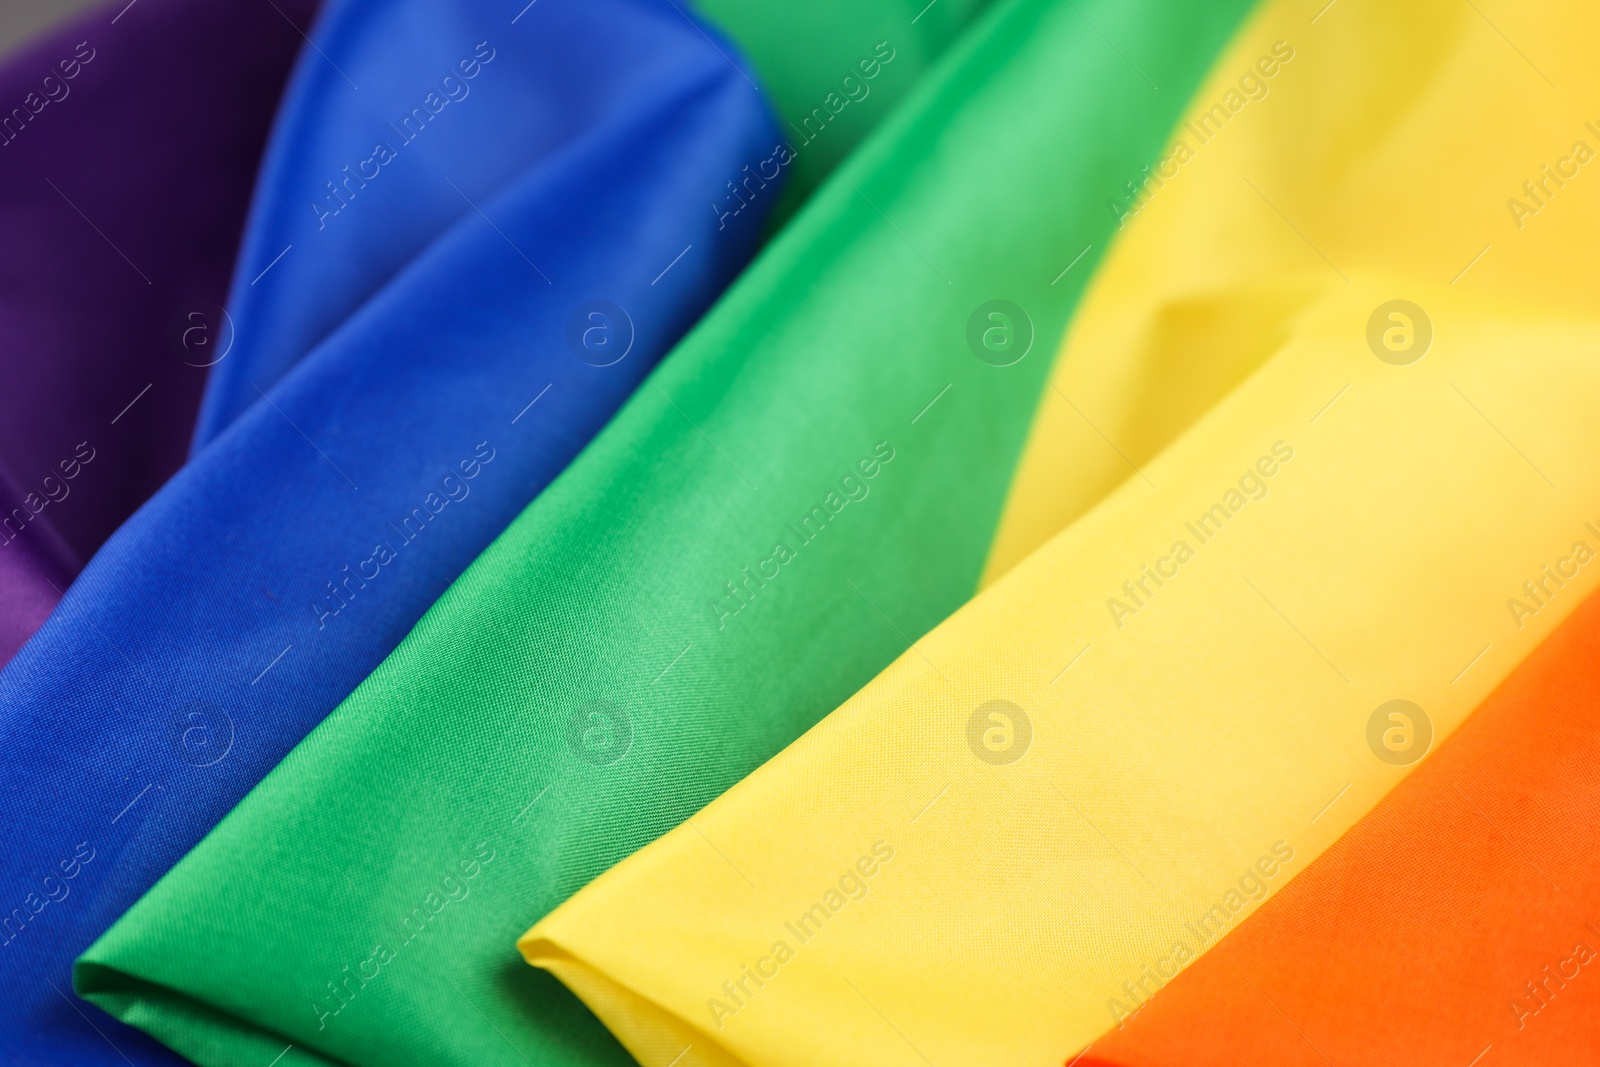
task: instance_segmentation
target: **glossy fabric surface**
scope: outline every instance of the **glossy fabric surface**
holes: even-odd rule
[[[43,622],[73,577],[105,539],[180,466],[223,318],[220,309],[269,123],[314,4],[304,0],[279,5],[219,5],[190,0],[147,0],[136,10],[101,6],[9,56],[0,72],[0,319],[0,650],[1,666]]]
[[[430,175],[456,203],[453,216],[391,277],[216,437],[105,545],[34,640],[0,676],[0,734],[5,740],[0,836],[19,845],[3,885],[9,908],[60,890],[60,865],[81,845],[95,856],[69,884],[71,896],[34,914],[6,947],[5,1041],[51,1062],[121,1061],[66,1000],[69,963],[369,672],[481,549],[557,474],[743,265],[760,228],[753,213],[720,230],[704,198],[776,137],[767,107],[725,55],[669,4],[632,0],[538,9],[511,27],[496,3],[404,6],[353,0],[325,13],[331,27],[366,26],[301,54],[301,64],[334,66],[376,98],[386,80],[409,86],[392,108],[472,87],[430,120],[419,141],[477,112],[502,124],[544,112],[587,116],[565,136],[492,153],[429,157],[425,142],[401,148],[369,191],[402,174]],[[345,134],[352,153],[386,134],[332,104],[319,118]],[[303,198],[284,197],[286,209],[311,216],[309,178]],[[292,251],[312,261],[321,249],[311,242]],[[258,195],[256,209],[271,212],[278,201]],[[357,198],[346,212],[382,206]]]
[[[1154,157],[1185,93],[1155,93],[1070,5],[1028,2],[990,11],[931,80],[820,191],[592,445],[438,603],[390,659],[205,841],[86,955],[78,981],[98,1002],[206,1063],[274,1055],[288,1043],[333,1061],[374,1063],[624,1063],[626,1054],[559,984],[516,958],[514,916],[542,914],[621,857],[677,823],[792,740],[972,593],[1055,341],[1086,276],[1063,268],[1115,224],[1089,192]],[[1222,43],[1242,10],[1150,3],[1085,9],[1121,34],[1160,27],[1139,59],[1172,87],[1195,82],[1207,64],[1192,39]],[[1038,339],[1031,356],[968,347],[968,320],[999,293],[1028,307]],[[1117,116],[1090,107],[1091,91],[1111,85],[1129,102]],[[1018,155],[985,150],[1008,121]]]
[[[742,1063],[1067,1062],[1297,874],[1446,738],[1595,585],[1584,540],[1600,489],[1592,462],[1600,328],[1587,293],[1598,229],[1592,199],[1575,181],[1519,228],[1503,197],[1522,163],[1584,132],[1581,117],[1546,105],[1550,88],[1477,13],[1445,4],[1337,8],[1311,27],[1300,4],[1280,3],[1261,10],[1201,86],[1160,165],[1166,179],[1115,205],[1127,224],[1072,326],[1007,507],[985,591],[787,751],[667,836],[609,871],[528,932],[523,952],[573,986],[646,1063]],[[1580,82],[1591,16],[1569,4],[1534,38]],[[1562,592],[1512,613],[1506,601],[1548,565],[1561,569]]]

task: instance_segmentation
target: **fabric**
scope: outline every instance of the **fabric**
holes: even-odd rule
[[[626,1054],[553,978],[522,965],[513,946],[523,918],[545,913],[607,866],[677,823],[793,739],[973,592],[1046,369],[1046,355],[1081,291],[1084,243],[1102,246],[1114,223],[1095,191],[1154,157],[1211,52],[1232,32],[1243,5],[1021,2],[991,10],[941,68],[825,185],[593,444],[458,581],[386,662],[81,960],[75,979],[89,998],[204,1064],[304,1059],[356,1064],[626,1063]],[[1010,327],[992,325],[984,306],[998,298],[1027,308],[1036,352]],[[1121,39],[1163,91],[1156,92],[1099,31]],[[974,311],[979,327],[1011,334],[969,348]],[[1108,91],[1126,103],[1115,115],[1100,106]],[[1011,151],[990,150],[1003,130]]]
[[[8,659],[47,616],[78,569],[78,561],[73,551],[47,521],[37,521],[34,508],[42,514],[51,498],[35,490],[31,495],[11,481],[0,464],[0,511],[12,525],[0,528],[8,532],[22,526],[22,533],[0,546],[0,626],[4,626],[6,646],[0,653],[0,659]],[[82,462],[75,454],[60,461],[67,466],[51,474],[49,486],[41,484],[40,489],[47,493],[53,491],[59,504],[70,495],[70,486],[61,479],[66,473],[82,474]],[[85,441],[84,456],[92,460],[98,453]]]
[[[1388,1065],[1403,1047],[1407,1064],[1437,1065],[1589,1063],[1600,1057],[1600,984],[1592,980],[1600,944],[1600,871],[1585,847],[1600,816],[1600,677],[1600,598],[1591,596],[1540,646],[1440,749],[1303,873],[1124,1023],[1093,1045],[1077,1065],[1230,1065],[1250,1060],[1286,1064]]]
[[[181,465],[216,337],[225,329],[220,307],[267,127],[314,3],[303,0],[269,6],[209,4],[195,0],[146,0],[136,9],[97,7],[9,57],[0,73],[0,326],[0,640],[1,666],[42,623],[78,570],[113,530]]]
[[[575,989],[645,1064],[1063,1064],[1312,862],[1453,730],[1594,586],[1596,401],[1599,328],[1584,290],[1595,256],[1593,196],[1571,181],[1539,210],[1571,209],[1563,225],[1537,228],[1505,203],[1517,167],[1586,132],[1568,113],[1538,106],[1549,90],[1475,12],[1444,4],[1339,7],[1310,25],[1300,4],[1269,4],[1221,58],[1138,197],[1113,204],[1127,225],[1071,331],[1007,507],[986,590],[789,749],[675,830],[607,872],[524,935],[523,953]],[[1562,71],[1580,71],[1594,16],[1567,4],[1535,38]],[[1188,360],[1216,400],[1204,414],[1158,386]],[[1160,1049],[1181,1064],[1208,1015],[1191,1009]],[[1208,1055],[1236,1063],[1248,1053],[1220,1032]],[[1344,1025],[1339,999],[1318,1000],[1327,1029]],[[1564,149],[1566,173],[1589,151]]]
[[[195,842],[388,653],[439,594],[572,457],[745,263],[760,229],[754,211],[719,227],[705,196],[777,141],[769,110],[726,44],[664,2],[621,0],[535,7],[513,26],[502,4],[341,1],[325,12],[327,43],[305,50],[286,113],[291,126],[309,111],[342,160],[364,159],[375,137],[391,137],[396,155],[323,232],[329,238],[368,209],[402,221],[424,203],[378,204],[383,185],[426,178],[457,207],[399,270],[243,411],[107,542],[39,633],[0,676],[0,837],[15,849],[0,883],[9,917],[0,1036],[8,1055],[54,1063],[117,1062],[126,1037],[66,998],[69,962]],[[294,184],[301,194],[258,197],[257,210],[309,216],[318,188],[341,169],[309,149],[295,177],[268,163],[268,180]],[[375,118],[453,98],[409,145]],[[324,247],[308,240],[273,267],[326,291],[313,263]],[[321,65],[336,72],[335,95],[319,110],[306,97]],[[460,152],[449,123],[476,126],[482,144]],[[94,856],[70,882],[59,867],[81,848]],[[273,224],[255,221],[252,248]]]
[[[584,134],[613,98],[610,92],[576,93],[562,83],[586,62],[596,64],[608,41],[590,40],[581,56],[519,70],[520,92],[535,93],[550,103],[507,126],[502,108],[466,104],[474,91],[487,98],[493,84],[461,76],[480,61],[420,48],[400,27],[384,32],[374,24],[390,17],[379,4],[335,4],[317,32],[323,55],[308,54],[298,68],[292,93],[276,126],[230,300],[235,340],[229,359],[215,367],[195,434],[196,450],[210,441],[460,216],[466,202],[510,179],[531,152],[549,151]],[[946,0],[939,13],[908,27],[910,0],[831,0],[796,10],[736,0],[712,0],[709,15],[751,55],[755,71],[742,76],[753,97],[758,75],[786,123],[776,139],[701,192],[721,231],[742,217],[786,217],[820,179],[913,84],[980,0]],[[430,15],[432,32],[455,37],[489,31],[472,7]],[[364,80],[353,80],[342,57],[361,54],[371,40],[387,39],[404,56],[367,64]],[[559,19],[528,6],[501,33],[538,36]],[[631,47],[625,22],[616,28],[619,47]],[[692,26],[680,5],[678,16],[685,28]]]
[[[1325,287],[1363,276],[1389,278],[1399,287],[1421,282],[1558,315],[1589,315],[1588,271],[1600,263],[1592,235],[1600,225],[1592,195],[1576,181],[1559,188],[1536,166],[1529,172],[1515,153],[1576,171],[1600,137],[1566,112],[1532,125],[1522,113],[1550,88],[1478,13],[1430,4],[1383,12],[1332,8],[1312,25],[1286,0],[1264,5],[1256,28],[1221,57],[1154,169],[1124,184],[1109,204],[1130,235],[1146,215],[1159,219],[1112,264],[1101,284],[1123,302],[1121,312],[1082,316],[1040,406],[985,573],[988,584],[1086,510],[1106,487],[1139,475],[1136,469],[1283,344],[1298,313]],[[1568,84],[1584,76],[1558,7],[1513,29],[1572,71]],[[1536,224],[1525,183],[1531,175],[1560,196],[1571,225]],[[1484,106],[1481,122],[1467,124],[1458,109],[1462,99]],[[1472,174],[1447,174],[1443,158],[1463,166],[1470,157]],[[1467,142],[1494,147],[1491,165]],[[1490,398],[1464,393],[1488,416]],[[1105,472],[1095,481],[1083,477],[1091,464]],[[1182,226],[1182,241],[1156,236]]]
[[[772,5],[739,0],[700,0],[694,7],[737,40],[761,74],[761,83],[782,119],[781,129],[790,159],[782,165],[787,174],[768,217],[769,232],[788,219],[832,169],[905,97],[988,0],[815,0],[803,5]],[[736,178],[737,191],[722,188],[713,201],[724,209],[738,209],[740,200],[764,193],[759,182],[748,185]],[[759,176],[763,166],[758,162],[750,167]]]
[[[57,26],[82,9],[92,6],[92,0],[14,0],[0,17],[0,54],[8,55],[20,45],[40,35],[50,27]]]

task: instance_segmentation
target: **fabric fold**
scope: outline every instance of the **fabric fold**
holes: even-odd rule
[[[1402,1046],[1408,1063],[1430,1067],[1481,1061],[1513,1065],[1590,1062],[1600,1050],[1600,983],[1591,981],[1600,952],[1600,870],[1585,846],[1600,815],[1600,678],[1600,599],[1591,595],[1504,683],[1443,746],[1306,870],[1190,968],[1167,985],[1077,1061],[1089,1067],[1235,1064],[1252,1058],[1305,1067],[1329,1061],[1352,1067],[1388,1065]],[[1587,529],[1582,540],[1593,551],[1600,538]],[[1396,1003],[1410,1008],[1397,1019]]]
[[[1159,160],[1112,205],[1127,224],[1071,329],[1014,484],[983,592],[782,754],[674,830],[597,879],[523,936],[524,955],[563,978],[646,1064],[1067,1063],[1280,890],[1398,783],[1594,588],[1592,541],[1600,483],[1592,465],[1599,331],[1583,282],[1595,257],[1593,195],[1569,180],[1540,229],[1505,202],[1528,165],[1562,144],[1565,174],[1576,165],[1582,118],[1545,105],[1549,88],[1476,13],[1446,4],[1335,8],[1311,25],[1298,3],[1267,5],[1218,61]],[[1588,15],[1568,5],[1537,25],[1551,64],[1581,82]],[[1207,359],[1209,407],[1138,385]]]
[[[767,105],[725,53],[669,3],[621,0],[535,9],[513,27],[499,4],[354,3],[370,31],[306,50],[301,62],[336,67],[357,84],[397,63],[416,79],[390,106],[427,102],[445,69],[472,93],[447,107],[486,110],[506,123],[570,109],[589,121],[511,161],[488,152],[434,160],[419,143],[388,165],[427,172],[462,204],[457,216],[225,429],[108,541],[31,644],[0,675],[0,733],[7,743],[0,785],[0,836],[17,847],[3,884],[16,918],[0,960],[14,994],[0,1008],[6,1045],[53,1062],[113,1062],[127,1033],[68,999],[69,963],[226,812],[389,651],[453,579],[566,464],[747,261],[760,231],[756,212],[719,228],[705,198],[777,140]],[[492,161],[506,170],[498,185],[468,177]],[[60,866],[82,849],[79,874],[65,881]],[[373,136],[359,125],[347,131],[358,150]],[[443,110],[418,140],[458,117]],[[375,75],[359,93],[378,93],[385,81]],[[377,206],[356,198],[345,211]]]
[[[769,232],[788,219],[850,151],[909,94],[976,14],[988,7],[991,0],[869,0],[817,0],[802,6],[774,6],[740,0],[700,0],[694,8],[736,40],[761,73],[761,82],[781,118],[788,159],[780,165],[787,175],[767,219]],[[763,173],[759,162],[738,177],[717,201],[720,210],[739,210],[741,200],[763,192],[760,182],[745,185],[749,173]]]
[[[1138,1006],[1134,991],[1179,972],[1337,838],[1475,705],[1594,582],[1588,573],[1520,632],[1505,620],[1504,595],[1536,561],[1570,545],[1600,500],[1600,480],[1580,457],[1597,444],[1586,415],[1600,393],[1589,357],[1600,331],[1495,318],[1434,292],[1431,305],[1459,338],[1432,371],[1400,377],[1345,341],[1386,288],[1359,284],[1312,309],[1304,332],[1145,470],[1157,489],[1131,482],[930,634],[820,726],[672,833],[601,876],[524,936],[523,953],[570,983],[644,1063],[848,1064],[1065,1061]],[[1560,472],[1554,492],[1460,403],[1450,377],[1492,390],[1501,404],[1550,419],[1527,440]],[[1568,400],[1557,406],[1498,355],[1513,342],[1541,351],[1539,371],[1568,383]],[[1299,430],[1322,402],[1354,379],[1343,417]],[[1109,606],[1140,580],[1153,594],[1123,626]],[[1457,683],[1462,664],[1488,643],[1494,648]],[[1231,495],[1249,503],[1215,527]]]
[[[272,114],[315,3],[299,0],[271,7],[223,6],[191,0],[147,0],[137,12],[101,5],[8,56],[0,77],[0,299],[5,389],[0,392],[0,667],[41,625],[80,568],[115,528],[181,466],[209,364],[230,331],[221,306],[250,191]]]
[[[208,443],[440,234],[516,175],[529,157],[554,150],[604,120],[608,107],[662,75],[670,57],[651,54],[637,20],[621,19],[604,35],[572,34],[573,13],[526,8],[505,20],[489,19],[473,6],[430,10],[423,22],[433,39],[424,44],[408,24],[413,8],[332,3],[316,28],[320,51],[299,63],[263,169],[229,301],[234,344],[212,373],[193,441],[196,451]],[[912,87],[981,0],[946,0],[937,16],[909,26],[911,0],[879,0],[866,4],[833,0],[800,10],[774,9],[742,0],[716,0],[705,7],[712,24],[692,22],[681,4],[676,16],[684,29],[698,27],[757,98],[766,92],[785,123],[771,144],[743,161],[702,195],[720,231],[740,220],[786,217],[850,148]],[[494,67],[497,42],[509,39],[528,51],[528,58]],[[619,49],[641,58],[630,67],[618,67],[610,54]],[[500,100],[534,102],[509,119]],[[381,61],[368,54],[374,47],[389,51]]]
[[[794,738],[972,594],[1056,339],[1113,224],[1097,191],[1154,158],[1207,57],[1233,30],[1245,5],[1023,2],[994,9],[817,194],[597,439],[443,597],[389,660],[84,957],[76,975],[86,995],[197,1059],[224,1063],[218,1042],[272,1055],[288,1044],[343,1063],[622,1063],[626,1054],[553,978],[523,966],[513,948],[520,916],[545,913],[607,866],[677,823]],[[1117,35],[1164,90],[1155,90],[1098,31]],[[1115,114],[1099,106],[1106,90],[1124,102]]]

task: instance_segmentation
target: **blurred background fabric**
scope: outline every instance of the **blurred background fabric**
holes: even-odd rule
[[[6,58],[19,47],[32,38],[92,5],[95,0],[0,0],[0,59]]]

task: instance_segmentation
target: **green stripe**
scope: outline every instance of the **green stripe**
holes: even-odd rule
[[[626,1056],[556,980],[518,960],[515,936],[606,867],[682,821],[826,714],[973,593],[1058,337],[1115,225],[1106,200],[1158,153],[1187,98],[1247,8],[1245,0],[1013,0],[994,9],[844,166],[572,467],[473,565],[372,677],[87,955],[77,978],[98,1002],[204,1062],[264,1062],[289,1042],[350,1064],[626,1064]],[[997,297],[1025,306],[1034,324],[1033,352],[1009,368],[980,362],[964,339],[972,310]],[[394,956],[322,1031],[310,1002],[380,945]],[[156,984],[248,1016],[261,1032],[228,1037],[170,993],[132,1013],[129,997]],[[784,541],[793,554],[738,613],[720,620],[713,601]],[[478,871],[409,944],[401,924],[464,862]],[[604,714],[574,732],[575,716],[598,708],[626,715],[632,739],[612,764]],[[864,485],[808,544],[792,528],[814,506]],[[841,481],[877,448],[894,456],[868,479]],[[1051,282],[1087,244],[1093,251],[1056,284]]]
[[[693,6],[737,42],[760,74],[761,83],[779,115],[781,132],[798,151],[769,221],[769,229],[775,231],[842,160],[903,99],[988,0],[815,0],[802,3],[753,3],[749,0],[701,0]],[[886,64],[876,58],[880,44],[893,51],[894,58]]]

